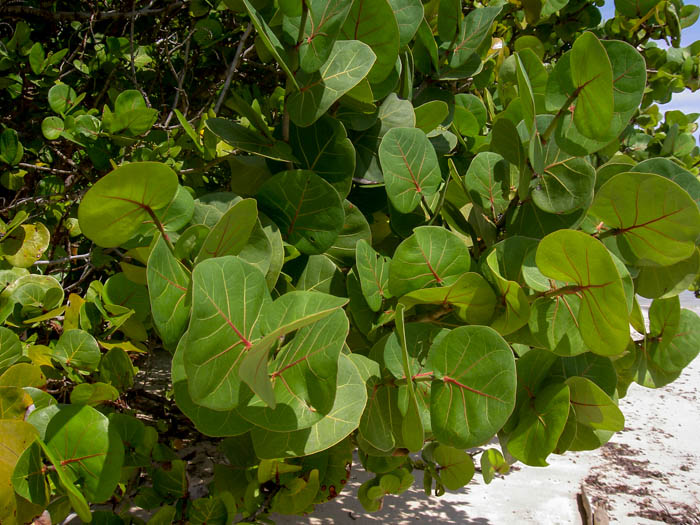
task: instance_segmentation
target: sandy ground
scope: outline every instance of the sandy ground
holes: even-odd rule
[[[386,496],[381,512],[365,513],[355,496],[358,486],[369,477],[361,468],[354,469],[348,488],[336,499],[319,507],[312,517],[274,516],[278,525],[315,524],[337,524],[342,525],[432,523],[469,525],[542,524],[576,524],[582,522],[577,497],[584,490],[593,506],[603,505],[611,523],[630,524],[670,523],[700,524],[700,359],[696,359],[676,382],[656,391],[633,385],[619,405],[626,418],[625,429],[615,435],[607,445],[595,451],[550,456],[550,467],[542,468],[519,465],[507,475],[496,479],[487,487],[478,472],[466,489],[446,494],[441,498],[425,497],[419,471],[413,488],[399,496]],[[684,307],[693,309],[700,314],[700,302],[688,293],[682,296]]]

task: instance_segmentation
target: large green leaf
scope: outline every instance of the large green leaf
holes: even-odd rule
[[[512,350],[497,332],[490,328],[482,326],[463,326],[453,330],[431,348],[428,365],[435,372],[430,403],[432,429],[436,438],[440,443],[458,448],[468,448],[484,443],[500,429],[509,417],[515,405],[516,382],[515,363]]]
[[[491,33],[491,28],[494,21],[501,11],[501,6],[493,6],[491,7],[475,8],[462,20],[456,40],[449,59],[449,66],[455,69],[461,67],[471,59],[473,55]]]
[[[614,108],[612,67],[607,52],[596,36],[590,32],[584,32],[574,43],[571,52],[571,73],[574,86],[577,92],[576,103],[573,120],[577,128],[584,136],[594,140],[604,139],[607,135],[612,118]]]
[[[353,4],[353,0],[310,0],[305,3],[308,10],[306,22],[299,46],[299,60],[301,68],[304,72],[312,73],[318,70],[335,52],[333,46]]]
[[[273,383],[276,406],[270,409],[261,398],[253,398],[249,403],[240,405],[237,409],[238,413],[256,426],[277,432],[290,432],[312,426],[328,414],[332,408],[336,393],[336,380],[338,368],[338,359],[349,329],[347,318],[342,310],[337,310],[330,315],[300,329],[291,341],[280,349],[267,371]]]
[[[349,193],[355,168],[355,149],[352,142],[348,137],[343,124],[339,121],[328,116],[324,116],[309,127],[301,128],[292,125],[290,129],[290,143],[296,157],[300,159],[301,167],[314,172],[332,185],[344,199]]]
[[[398,24],[389,0],[354,0],[350,11],[341,31],[341,35],[344,39],[361,41],[370,46],[377,58],[367,76],[368,80],[372,83],[382,82],[392,72],[398,56],[400,35]]]
[[[415,229],[414,234],[400,244],[396,250],[390,265],[389,278],[389,290],[395,296],[401,296],[411,291],[432,286],[447,286],[452,284],[464,273],[470,271],[471,259],[467,247],[460,238],[443,228],[431,226],[422,226]]]
[[[495,286],[497,292],[495,312],[491,321],[490,326],[504,336],[517,330],[528,322],[530,311],[529,302],[522,287],[515,281],[502,276],[509,273],[503,270],[500,263],[504,258],[499,249],[495,248],[487,255],[481,266],[483,275]],[[504,254],[509,253],[503,250]]]
[[[423,19],[424,11],[423,6],[420,0],[388,0],[391,6],[398,25],[399,33],[399,46],[402,47],[410,42],[416,33]]]
[[[255,340],[261,336],[259,321],[262,308],[271,300],[264,277],[258,269],[236,257],[229,256],[204,261],[195,266],[192,277],[192,314],[183,349],[185,369],[188,380],[189,392],[194,402],[212,409],[229,410],[238,406],[241,396],[248,394],[248,389],[241,382],[238,372],[238,367]]]
[[[202,260],[230,255],[239,255],[249,242],[253,230],[258,223],[257,203],[255,199],[244,199],[235,203],[219,220],[209,233],[202,245],[196,262],[201,262]]]
[[[552,299],[544,298],[536,299],[531,305],[531,311],[529,321],[529,328],[532,334],[542,346],[559,355],[566,356],[574,356],[587,351],[587,349],[578,326],[577,315],[580,309],[581,300],[578,296],[572,294],[553,297]]]
[[[78,210],[78,217],[82,233],[98,245],[105,247],[116,247],[126,242],[140,229],[143,222],[153,219],[155,212],[168,206],[173,199],[178,189],[178,179],[174,171],[164,164],[155,162],[135,162],[120,166],[96,182],[83,197]]]
[[[292,162],[297,161],[288,144],[267,137],[242,125],[227,119],[217,118],[211,118],[206,121],[207,128],[216,136],[234,148],[251,153],[276,160]]]
[[[174,348],[185,330],[189,316],[190,302],[188,298],[188,292],[190,285],[190,273],[173,255],[162,238],[159,238],[152,250],[148,260],[147,270],[148,290],[150,299],[151,313],[154,324],[166,348]]]
[[[302,253],[313,254],[323,253],[331,246],[343,227],[345,216],[340,197],[335,189],[326,181],[311,171],[303,170],[296,170],[279,173],[266,182],[261,188],[258,194],[258,201],[261,207],[280,228],[284,240],[296,246]]]
[[[294,432],[274,432],[259,428],[255,428],[251,433],[257,457],[269,459],[284,457],[293,457],[309,455],[328,449],[346,437],[358,427],[367,399],[367,392],[365,384],[357,368],[349,357],[341,353],[338,364],[337,389],[332,409],[327,415],[312,427]]]
[[[587,378],[576,376],[568,378],[566,382],[570,390],[571,409],[578,423],[600,430],[619,431],[624,428],[624,416],[610,397],[599,387]]]
[[[493,222],[498,222],[510,203],[510,192],[511,182],[509,164],[500,154],[491,152],[480,152],[473,159],[464,177],[464,184],[472,201],[486,211]]]
[[[555,384],[544,388],[536,393],[533,398],[520,407],[518,427],[509,435],[507,443],[508,452],[514,457],[526,464],[536,466],[547,466],[546,458],[555,448],[568,419],[569,411],[569,387],[565,384]]]
[[[597,194],[589,212],[602,220],[616,238],[621,254],[628,262],[643,266],[667,266],[688,258],[692,255],[700,232],[700,212],[696,203],[679,185],[664,177],[654,174],[626,172],[616,175],[603,185]]]
[[[666,326],[659,332],[657,337],[647,341],[646,348],[650,368],[656,368],[667,373],[679,373],[700,353],[700,317],[691,310],[681,309],[676,330],[670,329]]]
[[[295,291],[286,293],[272,303],[264,307],[261,314],[261,326],[264,337],[252,344],[240,364],[239,375],[262,400],[266,404],[273,410],[276,406],[276,398],[271,380],[275,377],[269,370],[268,359],[270,351],[278,342],[280,337],[321,319],[329,315],[347,303],[347,299],[320,293]]]
[[[357,243],[356,252],[356,263],[358,276],[364,297],[372,310],[376,312],[380,311],[383,300],[393,297],[388,290],[388,278],[390,258],[382,256],[375,251],[368,242],[362,240]]]
[[[552,292],[556,295],[576,294],[580,297],[581,303],[576,316],[579,330],[585,343],[592,352],[604,355],[617,355],[624,351],[629,341],[629,327],[627,303],[621,279],[611,256],[603,244],[582,232],[567,230],[562,230],[546,236],[539,244],[536,255],[536,263],[541,272],[548,277],[572,285]]]
[[[563,155],[557,155],[543,167],[543,171],[537,174],[536,185],[531,192],[532,198],[535,205],[545,212],[555,214],[570,213],[591,203],[596,177],[595,169],[585,160],[580,158],[574,158]]]
[[[367,400],[367,404],[359,424],[358,443],[362,449],[371,451],[376,455],[387,455],[402,444],[402,423],[403,419],[398,404],[398,388],[393,386],[380,384],[372,388]]]
[[[369,72],[376,58],[370,47],[359,41],[335,41],[328,59],[317,72],[309,73],[302,72],[297,77],[301,87],[299,91],[292,94],[287,101],[290,118],[298,127],[306,127],[312,124],[317,120],[329,109],[332,104],[358,84]]]
[[[443,42],[450,42],[456,37],[458,28],[462,18],[462,9],[461,0],[439,0],[437,27],[438,31],[438,35]]]
[[[0,386],[0,419],[24,419],[25,414],[28,407],[33,404],[32,397],[19,386]]]
[[[193,402],[189,393],[185,370],[183,349],[187,346],[186,335],[181,340],[173,356],[171,370],[175,401],[180,410],[193,422],[198,431],[208,436],[216,437],[238,435],[248,432],[254,426],[237,414],[235,410],[221,411],[209,409]]]
[[[423,131],[416,128],[392,128],[384,136],[379,147],[379,156],[389,199],[396,210],[402,213],[410,213],[419,205],[422,199],[428,199],[436,193],[442,181],[440,170],[434,148]]]
[[[40,432],[41,437],[58,464],[53,460],[55,468],[63,470],[74,481],[79,480],[84,495],[89,501],[99,503],[105,501],[111,497],[120,479],[124,453],[122,442],[116,429],[110,426],[108,418],[90,406],[67,405],[58,409],[48,421],[47,427]]]

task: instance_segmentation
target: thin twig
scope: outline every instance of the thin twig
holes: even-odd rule
[[[246,41],[251,33],[253,28],[252,23],[249,22],[238,44],[234,58],[229,67],[225,81],[214,108],[214,111],[217,115],[223,103],[230,86],[234,72],[235,72],[239,65]]]
[[[41,266],[51,266],[63,264],[76,260],[80,260],[89,259],[91,256],[91,254],[81,254],[65,257],[60,259],[52,260],[39,260],[34,262],[34,265]]]
[[[130,24],[130,61],[132,76],[132,80],[137,90],[141,93],[145,100],[147,107],[151,108],[151,104],[147,94],[142,88],[139,83],[136,74],[135,64],[134,45],[134,37],[135,21],[138,15],[131,17]],[[135,8],[136,0],[133,0],[132,5],[132,11],[136,13]]]

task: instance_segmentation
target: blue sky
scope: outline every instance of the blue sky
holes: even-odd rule
[[[687,113],[700,112],[700,90],[693,92],[687,90],[683,92],[674,94],[671,102],[664,105],[660,105],[660,110],[665,111],[676,109]],[[700,20],[690,27],[682,30],[681,45],[685,47],[700,39]],[[600,9],[604,20],[614,17],[614,0],[606,0],[605,5]],[[684,5],[700,5],[698,0],[686,1],[685,0]],[[660,47],[667,47],[664,41],[659,42]]]

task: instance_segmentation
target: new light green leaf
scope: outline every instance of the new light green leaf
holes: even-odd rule
[[[610,233],[616,237],[623,256],[629,262],[644,266],[668,266],[690,257],[695,249],[697,239],[700,234],[700,212],[696,203],[678,184],[662,176],[653,174],[628,172],[616,175],[603,185],[597,193],[589,212],[601,219],[608,227],[614,229]]]
[[[468,249],[461,239],[444,228],[431,226],[422,226],[415,229],[414,234],[402,242],[396,250],[391,262],[389,272],[389,289],[392,295],[399,297],[411,291],[434,286],[448,286],[452,284],[464,273],[469,271],[471,264],[471,260]]]
[[[248,243],[254,228],[258,222],[257,204],[255,199],[244,199],[235,203],[221,218],[211,230],[203,243],[196,261],[198,263],[203,260],[230,255],[238,255]]]
[[[376,57],[371,48],[362,42],[354,40],[346,41],[335,41],[328,59],[317,72],[311,73],[302,72],[296,75],[301,86],[299,91],[292,94],[287,101],[290,118],[299,127],[309,126],[325,114],[332,104],[358,84],[367,75],[375,61]]]
[[[173,199],[178,189],[178,178],[174,171],[164,164],[156,162],[135,162],[120,166],[96,182],[83,197],[78,210],[78,218],[82,233],[101,247],[116,247],[126,242],[140,229],[143,222],[152,220],[155,212],[168,206]]]
[[[402,47],[410,42],[416,33],[423,19],[424,13],[422,2],[419,0],[388,0],[391,6],[398,25],[399,33],[399,46]]]
[[[303,254],[319,254],[329,249],[343,228],[345,216],[339,194],[329,183],[311,171],[303,170],[279,172],[262,186],[257,196],[259,205],[272,220],[279,226],[284,240],[296,246]]]
[[[592,352],[602,355],[617,355],[624,351],[629,341],[629,324],[627,302],[621,279],[610,254],[602,243],[582,232],[570,230],[560,230],[545,237],[539,244],[536,254],[536,264],[543,274],[553,279],[571,284],[572,288],[567,288],[558,295],[574,293],[580,296],[581,304],[576,316],[580,333],[585,343]]]
[[[512,351],[503,338],[493,329],[483,326],[463,326],[454,329],[431,348],[427,366],[436,373],[432,385],[430,407],[432,429],[436,439],[442,444],[462,449],[473,447],[485,442],[502,427],[515,407],[516,380],[515,363]]]
[[[457,308],[457,315],[469,324],[488,324],[495,312],[497,298],[493,290],[486,280],[479,274],[474,272],[463,273],[453,284],[447,286],[414,290],[401,297],[400,302],[410,308],[415,305],[420,304],[452,305]]]
[[[154,324],[166,348],[174,348],[185,330],[189,316],[190,303],[188,299],[191,277],[190,273],[174,256],[163,239],[159,238],[152,250],[148,260],[147,268],[148,290],[150,299],[151,313]]]

